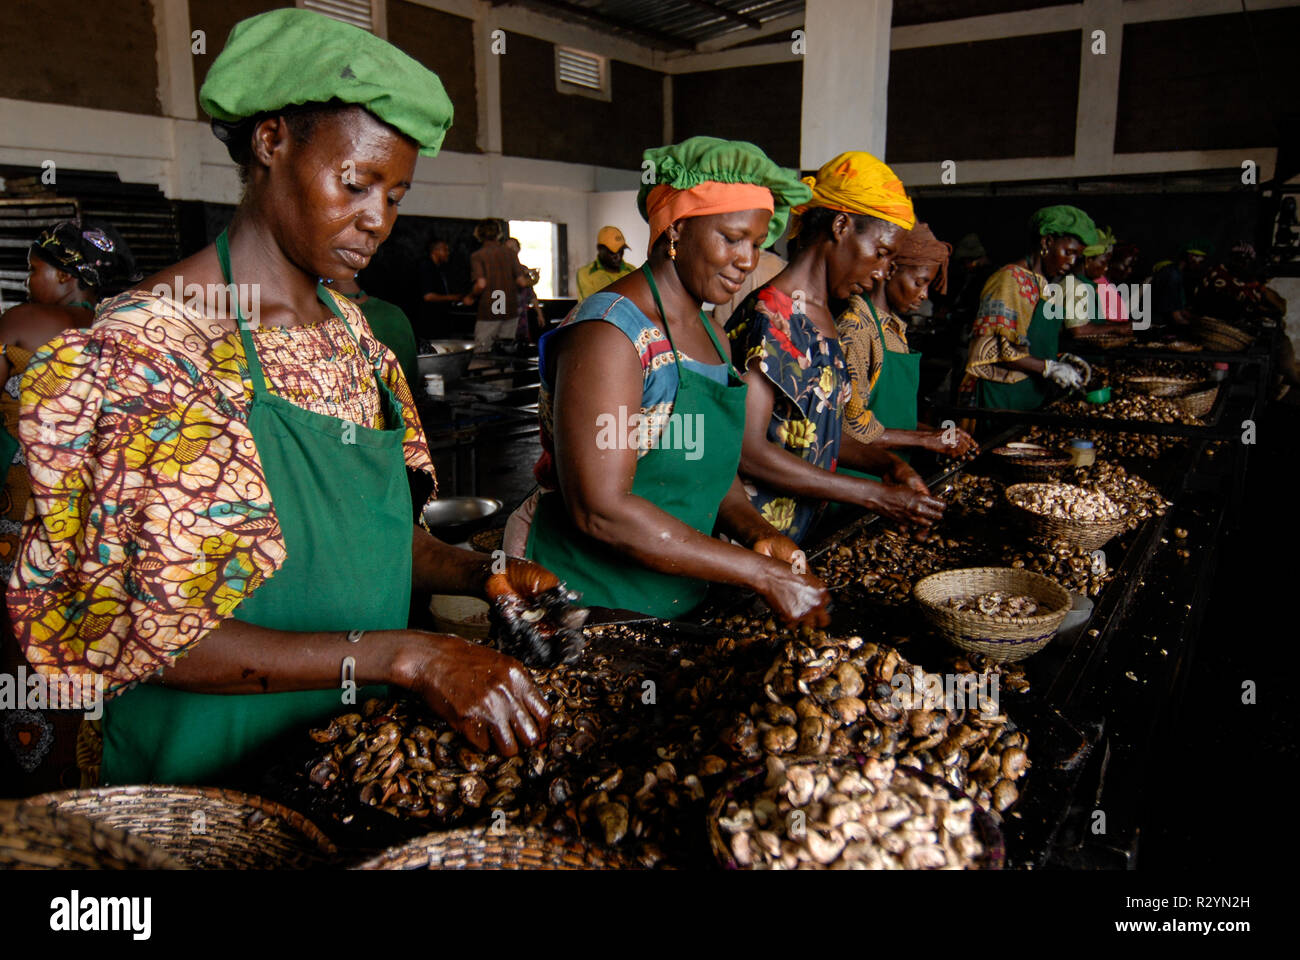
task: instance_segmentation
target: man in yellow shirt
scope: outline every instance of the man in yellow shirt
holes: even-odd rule
[[[636,269],[623,261],[624,252],[628,247],[623,234],[616,226],[603,226],[597,235],[597,259],[578,268],[576,275],[578,298],[583,299]]]

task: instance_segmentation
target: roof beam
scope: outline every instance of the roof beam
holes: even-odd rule
[[[613,28],[642,36],[674,49],[685,50],[694,50],[693,44],[681,36],[647,27],[565,0],[525,0],[525,5],[531,5],[569,15],[586,19],[608,28]],[[513,5],[521,0],[492,0],[492,6]]]
[[[723,17],[733,22],[741,24],[751,29],[761,29],[763,25],[760,20],[725,7],[711,0],[683,0],[690,5]]]
[[[702,53],[721,51],[739,44],[770,36],[781,34],[788,35],[791,30],[802,26],[805,18],[802,11],[769,20],[755,31],[749,32],[736,30],[699,42],[695,47],[696,51]]]

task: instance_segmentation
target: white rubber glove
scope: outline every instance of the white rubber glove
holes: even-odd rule
[[[1058,385],[1066,389],[1080,388],[1083,384],[1083,378],[1080,372],[1068,364],[1048,359],[1044,361],[1044,376]]]

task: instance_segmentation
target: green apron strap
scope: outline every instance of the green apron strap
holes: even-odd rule
[[[740,457],[747,389],[728,362],[729,382],[723,385],[678,363],[678,385],[668,423],[697,425],[699,444],[693,452],[662,441],[638,457],[631,492],[703,534],[712,534],[718,509],[735,479]],[[525,554],[558,575],[591,605],[629,609],[660,617],[681,616],[702,602],[709,586],[703,581],[650,570],[578,531],[559,492],[548,491],[539,498]],[[654,280],[645,269],[651,289],[666,331],[668,326]],[[667,337],[677,363],[676,350],[669,331]],[[721,356],[726,359],[716,337],[710,335]]]

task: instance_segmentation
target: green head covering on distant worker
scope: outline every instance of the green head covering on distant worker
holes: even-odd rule
[[[229,143],[223,129],[248,118],[302,104],[338,102],[358,105],[418,143],[420,155],[436,156],[453,119],[453,106],[437,75],[383,39],[361,29],[308,10],[285,7],[237,22],[209,71],[200,91],[199,104],[213,119],[218,137]]]
[[[1085,246],[1082,252],[1084,257],[1093,257],[1100,256],[1113,249],[1116,242],[1116,236],[1110,228],[1098,230],[1096,243]]]
[[[1038,236],[1055,236],[1066,235],[1073,236],[1086,246],[1098,244],[1098,232],[1094,223],[1087,213],[1076,207],[1069,205],[1055,205],[1042,208],[1035,212],[1030,219],[1030,232]]]

